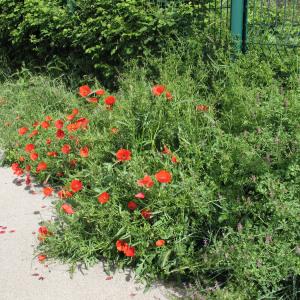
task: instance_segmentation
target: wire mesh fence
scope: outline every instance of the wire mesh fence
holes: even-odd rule
[[[201,16],[206,19],[202,21],[210,28],[215,39],[228,39],[228,33],[233,32],[233,25],[237,15],[234,5],[238,4],[243,6],[243,25],[241,36],[243,47],[248,48],[255,47],[279,51],[289,49],[300,50],[300,0],[209,0],[151,0],[161,8],[169,8],[180,3],[188,3],[194,6],[194,9],[201,9],[202,13]],[[199,14],[195,14],[195,17],[199,17]]]
[[[247,39],[247,43],[249,46],[254,45],[259,45],[276,48],[278,50],[290,48],[296,48],[300,47],[300,0],[249,0],[248,6]]]

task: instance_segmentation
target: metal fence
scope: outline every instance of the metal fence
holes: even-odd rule
[[[248,0],[247,37],[247,43],[249,46],[254,44],[263,45],[270,47],[274,47],[278,50],[290,48],[296,48],[300,47],[300,0]]]
[[[228,33],[233,37],[237,48],[245,51],[252,47],[256,47],[280,50],[295,49],[300,49],[300,0],[193,0],[151,0],[156,2],[161,7],[166,8],[177,3],[191,3],[191,5],[197,6],[205,10],[205,17],[208,21],[208,26],[210,26],[216,38],[226,38]]]

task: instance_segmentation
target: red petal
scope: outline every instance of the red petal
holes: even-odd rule
[[[113,278],[113,276],[108,276],[104,279],[107,280],[112,280]]]
[[[140,192],[141,193],[136,194],[135,197],[135,198],[144,199],[145,198],[145,194]]]

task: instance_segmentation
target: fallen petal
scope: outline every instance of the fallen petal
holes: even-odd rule
[[[112,280],[113,278],[113,276],[108,276],[104,279],[107,280]]]

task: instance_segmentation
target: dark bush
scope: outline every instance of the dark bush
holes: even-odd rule
[[[205,5],[194,4],[186,1],[170,1],[168,5],[157,5],[156,1],[146,0],[119,0],[115,1],[105,0],[92,1],[80,0],[65,1],[61,0],[48,1],[30,0],[25,2],[21,1],[0,0],[0,44],[2,49],[6,49],[13,66],[18,68],[23,62],[37,66],[62,61],[59,65],[60,67],[75,70],[78,75],[89,74],[96,75],[99,79],[112,79],[116,73],[116,66],[119,72],[123,62],[149,53],[158,54],[164,47],[167,40],[183,34],[188,34],[196,23],[198,29],[204,26]]]

